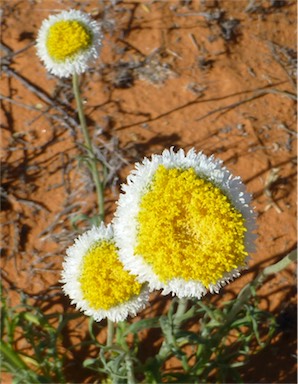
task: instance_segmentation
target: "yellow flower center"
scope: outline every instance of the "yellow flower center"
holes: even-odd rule
[[[52,59],[58,62],[64,62],[67,58],[71,58],[75,56],[79,53],[87,49],[91,45],[92,41],[92,35],[91,31],[86,28],[81,22],[73,20],[63,20],[57,22],[50,27],[48,33],[46,44],[48,52]]]
[[[91,307],[96,310],[101,309],[108,310],[117,305],[123,304],[135,296],[140,294],[142,285],[136,281],[134,277],[124,270],[122,265],[117,256],[117,249],[113,242],[101,241],[92,246],[85,256],[82,263],[82,271],[79,279],[84,299],[86,299]]]
[[[178,169],[167,169],[160,164],[148,191],[141,199],[140,210],[137,218],[139,225],[135,253],[141,255],[163,282],[176,278],[199,281],[206,287],[217,282],[225,273],[245,264],[244,261],[247,255],[244,244],[244,235],[246,230],[242,214],[238,212],[221,190],[210,182],[198,176],[192,168],[186,170]]]

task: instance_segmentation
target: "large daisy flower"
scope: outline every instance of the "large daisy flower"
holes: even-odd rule
[[[118,258],[118,250],[115,244],[111,225],[105,227],[103,223],[100,227],[94,227],[76,239],[74,245],[70,246],[66,252],[67,256],[63,264],[62,279],[64,293],[70,297],[72,304],[75,304],[78,309],[83,311],[87,315],[93,317],[95,321],[101,321],[104,317],[116,322],[125,320],[129,315],[134,316],[147,305],[149,297],[149,291],[146,284],[145,285],[138,282],[135,277],[127,272]]]
[[[192,148],[186,155],[181,148],[176,154],[172,148],[159,155],[153,155],[151,160],[145,158],[142,163],[138,163],[127,179],[127,184],[123,185],[114,220],[115,241],[119,249],[119,256],[126,269],[137,276],[140,282],[148,282],[151,289],[163,289],[163,294],[173,293],[180,297],[200,297],[208,292],[218,292],[221,287],[238,276],[240,271],[246,267],[249,253],[254,251],[255,214],[250,206],[251,199],[239,177],[235,177],[223,166],[221,161],[197,152]]]
[[[77,10],[64,11],[57,15],[51,15],[48,19],[44,20],[39,31],[36,45],[37,49],[37,54],[44,63],[47,70],[58,77],[69,77],[75,73],[79,74],[85,72],[88,67],[89,61],[98,57],[102,42],[102,35],[100,27],[98,23],[90,18],[89,15]]]

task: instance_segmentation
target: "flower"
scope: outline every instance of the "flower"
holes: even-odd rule
[[[98,56],[102,43],[102,35],[100,27],[98,23],[90,18],[89,15],[77,10],[64,11],[57,15],[51,15],[48,19],[44,20],[39,31],[36,46],[38,56],[44,63],[48,71],[59,77],[69,77],[75,73],[79,74],[85,72],[88,67],[88,63],[91,59],[95,60]]]
[[[218,292],[221,287],[238,276],[240,271],[246,267],[249,253],[254,251],[254,242],[255,216],[250,204],[251,199],[239,177],[235,177],[223,166],[221,161],[197,152],[192,148],[186,155],[181,148],[176,154],[172,148],[159,155],[153,155],[151,160],[145,158],[142,163],[138,163],[127,179],[127,184],[123,185],[113,223],[116,243],[119,249],[119,256],[126,269],[137,275],[140,282],[148,282],[150,289],[163,289],[163,294],[173,293],[180,297],[200,297],[209,292]]]
[[[81,310],[87,315],[93,317],[95,321],[100,321],[105,318],[115,321],[124,321],[129,315],[134,316],[145,307],[149,298],[147,286],[138,282],[135,277],[124,270],[122,265],[118,258],[118,251],[115,245],[113,237],[113,230],[111,225],[106,227],[103,223],[100,227],[94,227],[77,238],[74,244],[68,248],[66,252],[67,256],[63,264],[62,279],[64,293],[70,297],[72,304],[76,304],[77,309]]]

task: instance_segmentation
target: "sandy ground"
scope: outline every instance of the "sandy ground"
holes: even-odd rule
[[[1,80],[1,145],[2,179],[1,191],[2,281],[13,297],[20,288],[37,299],[45,309],[67,308],[70,304],[59,292],[60,271],[65,249],[77,234],[71,224],[74,219],[81,230],[88,224],[77,218],[81,214],[90,215],[95,212],[96,202],[90,176],[79,160],[82,139],[75,110],[70,81],[58,79],[48,74],[37,57],[34,44],[41,21],[50,14],[71,7],[89,12],[102,24],[105,36],[104,45],[100,59],[81,80],[90,131],[98,152],[109,163],[110,177],[106,193],[107,223],[112,218],[121,183],[135,162],[169,147],[201,150],[208,155],[215,154],[236,175],[240,175],[253,195],[258,218],[257,253],[253,255],[249,270],[225,290],[236,293],[263,267],[279,260],[296,246],[296,109],[295,105],[296,51],[296,1],[217,1],[213,0],[175,1],[23,1],[5,0],[1,4],[2,22],[1,50],[3,70]],[[296,300],[295,267],[291,266],[265,284],[261,290],[261,305],[276,314],[283,326],[274,344],[253,360],[243,374],[247,382],[295,382]],[[49,292],[54,292],[55,300],[50,298]]]

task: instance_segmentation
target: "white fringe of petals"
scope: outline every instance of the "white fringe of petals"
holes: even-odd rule
[[[124,303],[114,307],[109,310],[95,310],[91,308],[87,300],[84,299],[79,280],[81,271],[82,260],[92,245],[96,242],[100,240],[114,241],[114,237],[113,230],[111,225],[106,226],[102,223],[100,227],[95,227],[81,235],[75,240],[74,244],[67,249],[66,256],[63,266],[61,283],[64,284],[62,288],[65,294],[69,296],[72,304],[75,304],[77,309],[81,310],[83,312],[88,316],[92,316],[98,322],[105,318],[107,318],[115,322],[123,321],[129,316],[134,317],[140,311],[146,307],[149,299],[149,289],[145,284],[139,296],[135,297]]]

